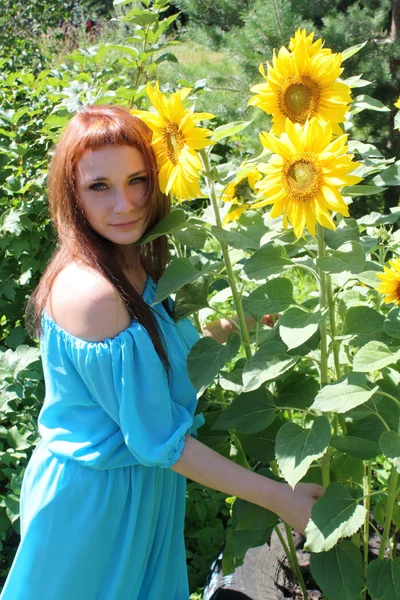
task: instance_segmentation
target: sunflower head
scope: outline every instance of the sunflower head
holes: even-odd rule
[[[314,36],[314,32],[311,32],[307,37],[307,33],[305,29],[302,30],[298,28],[293,38],[290,39],[289,48],[292,53],[299,43],[305,44],[307,51],[308,55],[311,57],[318,53],[323,54],[331,54],[331,49],[323,49],[324,41],[320,39],[313,41]]]
[[[259,191],[261,199],[251,206],[257,208],[273,204],[270,216],[275,218],[283,215],[283,223],[285,228],[288,222],[292,224],[297,238],[302,236],[306,226],[313,237],[314,236],[317,222],[328,229],[336,229],[329,211],[334,211],[349,217],[348,209],[339,191],[341,187],[358,183],[362,178],[349,174],[360,164],[352,162],[353,155],[347,153],[347,135],[343,135],[332,141],[332,125],[314,119],[307,121],[304,127],[299,124],[294,124],[286,118],[285,131],[280,137],[265,132],[260,135],[261,143],[273,153],[268,163],[257,167],[266,176],[254,185]]]
[[[155,111],[132,110],[131,113],[145,122],[153,132],[152,141],[152,146],[156,156],[159,174],[159,184],[162,192],[176,197],[179,202],[200,196],[199,178],[202,167],[197,151],[214,143],[208,138],[213,133],[208,129],[197,127],[199,121],[215,117],[209,113],[195,113],[193,108],[185,108],[183,102],[190,92],[190,88],[184,88],[172,94],[168,98],[160,92],[158,81],[154,87],[147,83],[146,91]]]
[[[284,47],[280,48],[278,55],[274,52],[272,64],[267,63],[268,71],[266,75],[261,65],[260,71],[266,82],[255,85],[251,89],[256,95],[250,99],[249,104],[258,106],[267,113],[272,115],[273,126],[271,131],[278,135],[284,131],[286,117],[293,122],[304,125],[307,119],[316,118],[321,121],[335,123],[334,132],[342,134],[338,124],[344,122],[351,98],[349,85],[336,81],[343,70],[341,66],[342,59],[341,55],[322,48],[322,41],[312,42],[313,34],[307,36],[305,30],[298,30],[291,42],[291,53]]]
[[[377,291],[383,295],[384,295],[383,302],[389,304],[393,302],[397,305],[400,305],[400,258],[396,258],[389,261],[391,268],[384,266],[384,273],[377,273],[377,276],[381,279],[381,283],[377,286]]]
[[[223,220],[223,225],[233,221],[237,221],[243,212],[245,212],[250,206],[249,202],[254,201],[254,191],[256,182],[262,177],[257,168],[252,168],[250,169],[245,167],[244,169],[240,170],[237,176],[225,189],[220,199],[226,202],[230,202],[234,205],[225,216]]]

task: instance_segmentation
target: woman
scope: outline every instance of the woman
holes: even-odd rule
[[[156,283],[166,266],[167,241],[163,237],[143,246],[134,246],[142,235],[169,212],[169,200],[158,190],[157,171],[148,128],[125,108],[113,106],[87,106],[71,120],[56,147],[50,166],[48,189],[51,215],[59,237],[59,245],[29,303],[30,324],[40,340],[47,395],[38,420],[41,439],[27,466],[21,492],[21,542],[0,599],[10,600],[188,600],[189,594],[183,533],[186,496],[186,478],[271,509],[300,531],[304,531],[313,504],[324,488],[313,485],[298,485],[295,490],[242,468],[199,442],[196,430],[204,421],[202,414],[194,416],[197,400],[186,370],[186,356],[199,335],[187,319],[174,324],[172,306],[167,300],[153,307]]]

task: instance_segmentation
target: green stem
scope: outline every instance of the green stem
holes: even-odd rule
[[[395,402],[398,407],[400,407],[400,402],[398,399],[391,395],[387,393],[380,390],[377,392],[379,395],[384,396],[390,399],[394,402]]]
[[[303,577],[300,568],[298,561],[295,547],[292,532],[290,527],[288,524],[284,523],[287,538],[289,545],[290,552],[292,559],[292,564],[302,592],[303,598],[307,600],[308,594],[307,596],[307,591]]]
[[[399,474],[394,466],[392,466],[389,481],[388,493],[388,497],[385,514],[385,520],[384,529],[382,537],[380,549],[378,558],[383,560],[385,553],[386,547],[388,543],[389,539],[390,526],[392,521],[393,509],[396,498],[397,485],[398,479]]]
[[[340,343],[336,339],[337,332],[336,328],[335,307],[333,295],[332,284],[331,277],[327,277],[327,298],[329,310],[330,328],[332,343],[336,376],[337,379],[340,379],[341,375],[340,363],[339,354]]]
[[[366,577],[368,565],[369,535],[369,526],[370,504],[370,493],[372,477],[372,462],[368,461],[366,466],[364,465],[364,476],[363,480],[364,494],[364,506],[366,510],[366,515],[364,523],[363,550],[364,548],[364,584],[366,581]],[[366,588],[363,593],[363,600],[367,599]]]
[[[329,486],[330,482],[330,462],[331,456],[330,449],[329,447],[322,458],[321,470],[322,472],[322,482],[324,487],[326,488]]]
[[[251,358],[252,354],[249,335],[247,328],[245,317],[240,295],[238,291],[235,278],[232,267],[227,244],[221,241],[220,244],[224,261],[227,274],[230,284],[237,314],[239,322],[242,339],[247,359]],[[207,183],[209,194],[213,208],[217,225],[222,228],[222,222],[217,201],[214,183],[209,174],[210,172],[210,164],[207,151],[203,149],[200,153],[204,169],[204,173]]]
[[[327,358],[328,360],[327,343],[327,331],[326,320],[325,318],[320,322],[321,346],[321,354],[320,377],[321,386],[328,381]],[[319,282],[320,307],[323,312],[327,305],[327,294],[326,275],[318,266]],[[321,258],[325,256],[325,247],[323,227],[318,222],[317,224],[318,254],[318,258]]]

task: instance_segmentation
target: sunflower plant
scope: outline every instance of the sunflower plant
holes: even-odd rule
[[[213,157],[213,148],[222,138],[239,133],[249,122],[230,123],[210,131],[197,125],[213,116],[188,106],[189,90],[178,90],[167,98],[156,85],[146,87],[152,109],[133,112],[152,128],[161,189],[177,200],[173,211],[139,243],[169,232],[175,254],[157,285],[156,303],[175,293],[176,319],[192,316],[200,331],[208,318],[224,316],[231,325],[231,332],[223,344],[204,336],[195,344],[188,358],[188,370],[206,419],[198,437],[220,453],[265,476],[283,479],[293,487],[301,480],[325,485],[326,493],[316,502],[307,528],[304,549],[311,553],[310,569],[315,582],[329,600],[399,599],[400,566],[396,548],[400,537],[400,397],[400,237],[395,230],[400,219],[400,210],[394,207],[388,216],[373,212],[357,220],[351,217],[351,198],[379,193],[389,185],[400,185],[400,174],[396,158],[384,158],[372,144],[350,139],[353,114],[379,105],[366,94],[352,100],[350,87],[364,85],[359,76],[341,80],[344,60],[363,48],[363,44],[339,53],[325,47],[313,34],[299,29],[287,45],[273,54],[272,63],[260,69],[266,82],[253,86],[250,104],[272,116],[272,128],[260,134],[260,155],[247,158],[236,168]],[[307,590],[289,526],[280,529],[278,516],[236,498],[230,499],[232,519],[223,559],[224,575],[243,563],[247,549],[267,543],[273,534],[281,540],[298,580],[299,592],[307,599]],[[290,273],[305,273],[313,282],[311,291],[300,299]],[[280,315],[272,327],[266,326],[266,314]],[[370,544],[374,535],[379,545],[375,556]]]

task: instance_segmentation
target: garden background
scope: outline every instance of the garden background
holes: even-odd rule
[[[214,165],[237,165],[260,152],[259,133],[272,125],[270,117],[254,106],[248,106],[251,85],[261,82],[258,66],[272,59],[273,51],[287,44],[299,26],[325,40],[325,46],[338,53],[354,46],[358,48],[345,62],[345,76],[352,79],[352,93],[356,100],[351,123],[353,150],[363,156],[367,186],[354,193],[349,209],[350,218],[338,222],[341,239],[326,238],[331,253],[363,236],[364,264],[348,267],[353,274],[382,270],[383,263],[398,255],[398,231],[400,132],[393,124],[398,110],[394,105],[400,94],[400,2],[396,0],[339,1],[237,0],[155,2],[87,1],[44,3],[38,0],[22,1],[5,0],[0,8],[0,190],[0,549],[0,588],[4,582],[19,543],[19,497],[24,469],[39,438],[36,422],[45,395],[37,340],[30,338],[24,324],[24,308],[55,248],[55,234],[48,215],[45,192],[48,157],[60,130],[84,103],[118,103],[141,109],[148,108],[145,83],[157,80],[165,93],[189,86],[197,110],[214,113],[213,129],[234,121],[249,124],[229,128],[229,135],[218,135],[213,149]],[[192,600],[201,598],[206,576],[226,538],[225,569],[231,571],[248,548],[266,541],[276,523],[266,518],[264,530],[234,536],[240,507],[244,516],[246,506],[193,482],[188,483],[185,533]],[[196,295],[209,300],[188,309],[194,288],[186,288],[188,296],[180,302],[181,313],[206,322],[236,311],[225,278],[212,279],[211,272],[220,269],[220,242],[229,244],[236,277],[240,278],[238,269],[260,246],[260,226],[274,239],[276,228],[261,224],[257,215],[239,223],[237,232],[247,231],[251,244],[221,236],[211,239],[199,228],[185,228],[177,210],[171,224],[171,257],[202,265]],[[349,290],[349,281],[333,281],[340,307],[338,324],[348,361],[366,344],[379,340],[390,349],[386,363],[373,369],[368,381],[349,382],[370,392],[380,370],[387,369],[386,395],[398,396],[397,353],[400,338],[398,316],[380,305],[370,276],[357,280],[367,290]],[[264,440],[264,454],[250,437],[261,432],[228,419],[220,429],[211,429],[223,406],[229,406],[242,390],[236,376],[222,378],[216,372],[215,381],[197,382],[205,390],[200,402],[208,423],[200,432],[200,440],[246,467],[266,468],[278,458]],[[365,455],[337,442],[331,457],[329,482],[356,483],[375,491],[376,504],[373,515],[378,533],[385,535],[385,510],[390,493],[392,456],[383,456],[375,434],[365,433],[358,438],[376,445]],[[283,313],[292,303],[314,310],[315,304],[305,304],[319,288],[307,268],[286,270],[292,300],[282,306],[279,302],[262,305]],[[257,279],[249,274],[242,297],[255,291],[254,280],[268,280],[299,256],[292,237],[282,238],[287,253],[278,267]],[[274,437],[285,420],[297,427],[304,403],[287,407],[281,403],[281,418],[264,424],[264,433],[274,427]],[[395,562],[400,524],[398,494],[391,503],[393,517],[385,537],[392,539],[391,554]],[[242,367],[246,354],[243,350],[238,362],[233,337],[220,367],[230,374]],[[336,411],[345,417],[334,425],[335,433],[347,434],[348,424],[372,418],[368,411],[351,414],[342,409]],[[185,219],[208,215],[208,201],[203,198],[191,202]],[[267,380],[270,392],[279,395],[288,383],[283,369]],[[398,417],[388,407],[377,413],[391,431],[398,433]],[[312,370],[293,366],[290,375],[313,378]],[[257,328],[256,347],[274,340]],[[344,378],[350,369],[345,367],[322,383]],[[334,347],[340,336],[331,335],[332,362],[338,355]],[[354,327],[351,331],[344,316],[352,309]],[[191,281],[187,280],[165,290],[178,291]],[[248,312],[257,318],[255,303],[247,302]],[[329,264],[325,271],[335,276],[340,272]],[[310,474],[301,480],[323,482]],[[355,312],[361,306],[375,313]],[[218,174],[220,185],[224,181],[222,168]],[[303,388],[311,395],[313,386]]]

